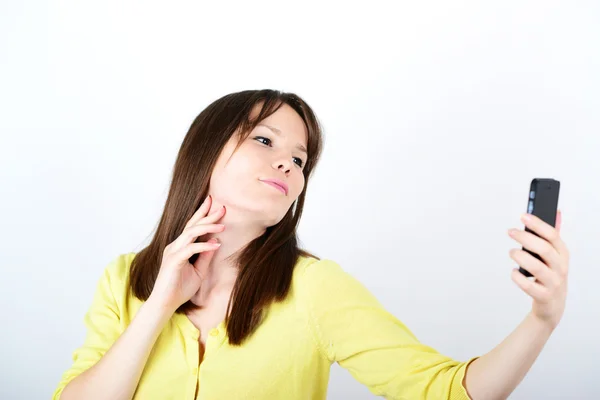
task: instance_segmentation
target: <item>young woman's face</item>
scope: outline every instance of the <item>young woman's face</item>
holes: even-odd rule
[[[273,226],[283,218],[304,188],[303,166],[307,159],[307,129],[301,117],[288,105],[284,104],[274,113],[259,124],[241,144],[239,148],[235,150],[239,140],[238,136],[232,137],[224,148],[218,159],[212,174],[209,192],[218,202],[243,211],[249,211],[266,226]]]

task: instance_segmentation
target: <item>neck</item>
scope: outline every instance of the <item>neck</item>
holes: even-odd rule
[[[225,224],[225,231],[215,234],[210,234],[202,237],[202,241],[206,241],[212,238],[216,238],[220,241],[221,245],[214,255],[209,265],[202,271],[205,278],[202,291],[208,295],[214,289],[232,290],[238,274],[237,257],[237,253],[250,243],[250,242],[265,233],[266,227],[254,220],[242,210],[239,210],[232,206],[227,206],[225,216],[216,223]],[[209,214],[218,209],[222,204],[214,198]]]

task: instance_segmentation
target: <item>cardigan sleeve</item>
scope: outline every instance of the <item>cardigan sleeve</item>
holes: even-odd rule
[[[85,315],[84,320],[86,331],[84,343],[74,351],[72,358],[73,362],[70,368],[64,372],[52,398],[54,400],[58,400],[69,382],[99,361],[121,334],[123,329],[121,329],[119,304],[123,304],[115,297],[115,293],[122,294],[126,291],[124,287],[128,282],[125,278],[127,264],[125,256],[119,256],[106,267],[97,283],[92,303]]]
[[[353,377],[366,386],[373,394],[390,399],[433,400],[445,399],[452,400],[470,400],[463,382],[467,366],[478,357],[462,362],[457,361],[420,342],[402,322],[385,310],[375,297],[359,282],[333,261],[321,260],[306,266],[303,275],[303,285],[311,328],[324,357],[348,370]]]

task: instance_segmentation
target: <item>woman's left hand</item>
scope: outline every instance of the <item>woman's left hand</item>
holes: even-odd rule
[[[560,209],[557,214],[555,228],[536,217],[530,214],[525,214],[521,218],[526,227],[537,233],[540,237],[526,231],[514,229],[509,230],[509,235],[526,249],[536,253],[542,258],[543,262],[537,259],[522,249],[511,249],[509,253],[511,258],[532,274],[535,280],[528,279],[515,268],[512,272],[512,280],[526,293],[533,299],[532,314],[541,321],[552,329],[556,327],[560,321],[564,312],[566,300],[569,263],[569,252],[567,247],[560,236],[560,231],[562,219]]]

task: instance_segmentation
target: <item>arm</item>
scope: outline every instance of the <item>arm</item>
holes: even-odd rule
[[[471,396],[475,399],[506,399],[522,380],[533,364],[562,317],[566,303],[568,267],[570,255],[567,247],[560,237],[562,215],[560,210],[557,214],[556,229],[531,214],[521,217],[526,226],[539,235],[539,237],[524,231],[510,230],[509,235],[527,249],[541,256],[540,260],[520,249],[514,249],[510,251],[511,258],[526,269],[535,277],[535,281],[527,279],[516,269],[512,271],[512,279],[521,289],[533,299],[532,310],[525,319],[507,338],[491,351],[474,362],[467,371],[465,384]]]
[[[159,307],[158,302],[149,300],[140,307],[127,329],[122,328],[125,323],[121,320],[124,310],[120,309],[128,302],[123,298],[129,294],[127,276],[132,257],[128,254],[119,257],[107,266],[97,284],[92,303],[85,316],[86,336],[84,344],[75,351],[73,357],[73,364],[64,374],[53,396],[53,400],[85,399],[131,399],[150,351],[164,325],[170,316],[170,312]]]
[[[130,262],[123,259],[106,268],[105,273],[98,285],[92,305],[86,316],[87,336],[84,345],[75,352],[73,366],[65,374],[53,396],[53,400],[88,399],[106,399],[115,400],[132,399],[152,348],[163,328],[178,307],[193,296],[199,289],[203,279],[201,271],[207,268],[220,244],[211,239],[207,242],[194,243],[197,237],[223,231],[224,225],[215,224],[224,214],[224,207],[207,216],[212,203],[208,198],[187,223],[182,233],[176,240],[165,247],[158,275],[149,298],[140,308],[126,329],[122,329],[119,306],[128,302],[124,298],[130,296],[128,275]],[[193,265],[189,260],[194,254],[200,254]],[[115,298],[116,293],[119,297],[119,302]]]
[[[164,309],[157,303],[149,301],[142,305],[132,322],[125,331],[97,363],[73,379],[64,389],[60,398],[61,400],[80,399],[131,399],[134,393],[151,350],[160,333],[172,314],[171,310]]]
[[[522,380],[535,361],[552,333],[552,329],[529,313],[522,323],[503,341],[491,351],[473,362],[466,371],[465,385],[472,399],[506,399]]]
[[[302,276],[301,292],[307,307],[310,328],[323,357],[330,362],[336,362],[374,394],[388,399],[435,400],[469,400],[468,394],[463,384],[464,375],[467,367],[475,358],[462,362],[453,359],[420,342],[404,324],[387,311],[363,285],[331,260],[321,260],[305,267]]]

